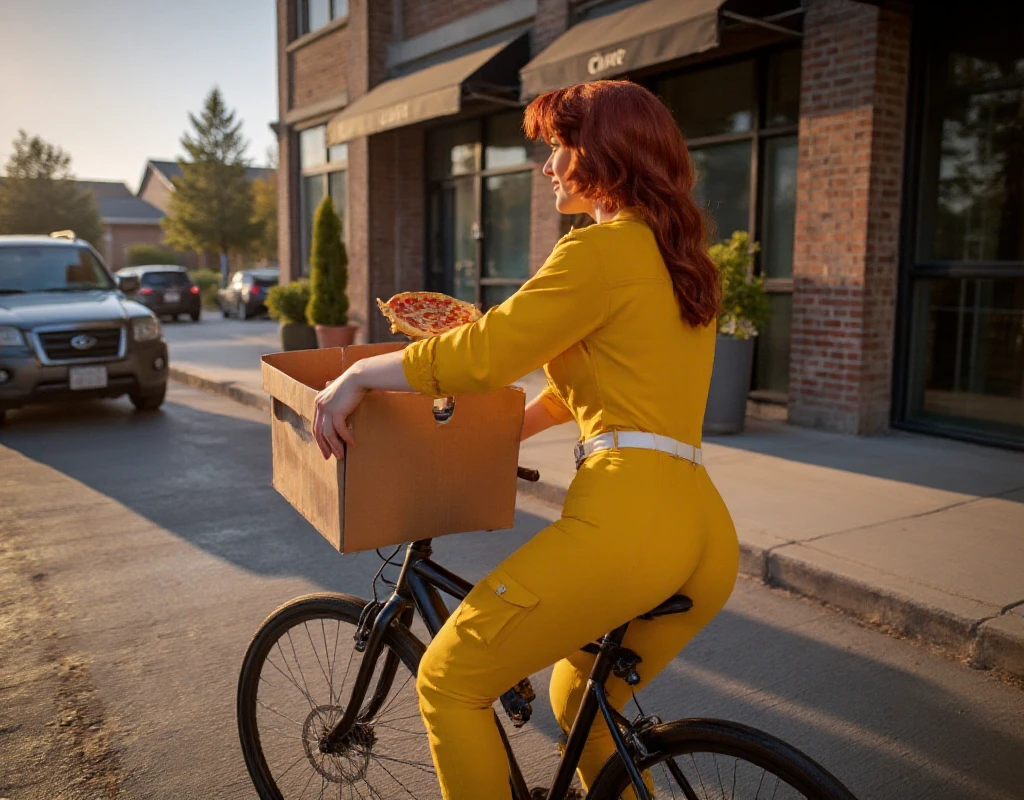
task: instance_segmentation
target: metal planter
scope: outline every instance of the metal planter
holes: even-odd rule
[[[742,433],[745,422],[747,399],[750,388],[755,342],[754,338],[743,340],[719,335],[717,339],[713,370],[703,428],[705,434],[727,434]]]

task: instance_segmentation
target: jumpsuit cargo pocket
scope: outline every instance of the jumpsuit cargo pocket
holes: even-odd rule
[[[455,627],[457,631],[478,641],[486,647],[498,647],[515,629],[540,599],[500,568],[490,574],[469,594],[456,614]]]

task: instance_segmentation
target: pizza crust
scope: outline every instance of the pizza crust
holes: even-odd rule
[[[445,331],[434,332],[423,329],[410,320],[396,313],[392,304],[408,299],[425,299],[430,298],[439,300],[454,309],[460,309],[467,313],[470,318],[467,322],[473,322],[481,317],[481,313],[475,306],[440,293],[428,292],[408,292],[395,295],[386,302],[377,299],[378,306],[381,312],[388,320],[391,326],[391,332],[406,335],[415,341],[439,335]]]

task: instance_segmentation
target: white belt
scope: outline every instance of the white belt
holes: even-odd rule
[[[575,447],[576,465],[578,470],[585,459],[594,453],[600,451],[618,449],[645,449],[661,451],[698,465],[702,463],[702,452],[700,448],[658,434],[635,431],[612,431],[591,438],[583,442],[577,443]]]

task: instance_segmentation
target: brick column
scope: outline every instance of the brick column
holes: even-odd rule
[[[291,89],[290,82],[291,76],[286,48],[296,33],[296,19],[295,0],[277,0],[277,25],[278,89],[278,125],[276,130],[278,137],[278,258],[282,284],[297,279],[301,274],[298,166],[297,139],[291,128],[283,122],[290,107]]]
[[[544,262],[562,234],[562,220],[554,205],[554,197],[549,177],[543,176],[542,169],[551,149],[544,143],[539,143],[533,152],[534,166],[531,197],[531,223],[530,266],[531,274],[537,271]],[[533,48],[531,55],[535,56],[569,28],[570,16],[570,0],[538,0],[532,40]]]
[[[375,215],[371,198],[371,189],[377,171],[374,167],[370,137],[360,137],[349,142],[349,166],[347,178],[349,229],[349,278],[350,322],[361,327],[356,341],[363,343],[372,341],[378,314],[372,294],[372,277],[374,245],[372,231]],[[351,104],[386,78],[386,46],[391,27],[392,3],[372,0],[351,0],[349,11],[347,61],[348,91]]]
[[[888,427],[896,295],[910,22],[906,15],[851,0],[809,0],[804,29],[796,223],[789,419],[794,423],[859,434],[877,433]]]

